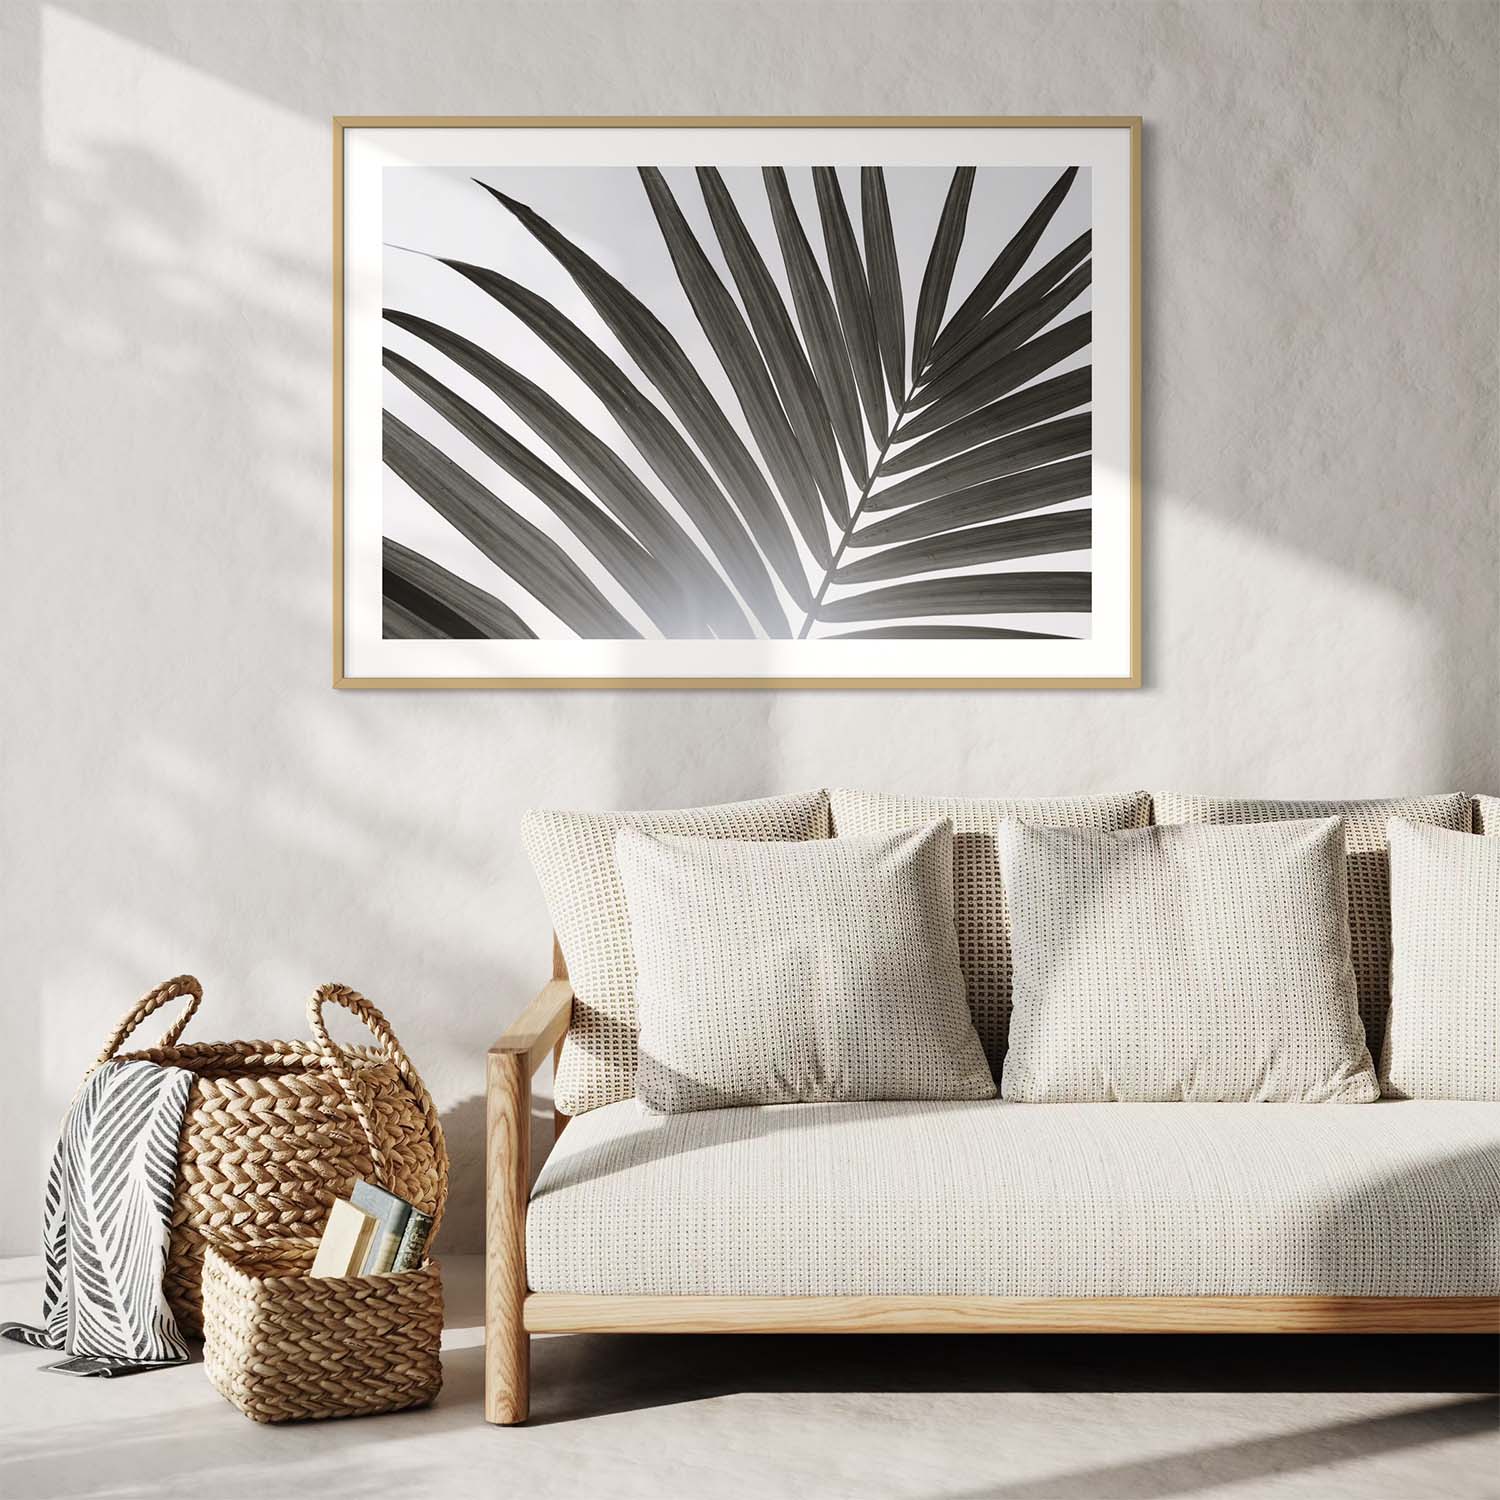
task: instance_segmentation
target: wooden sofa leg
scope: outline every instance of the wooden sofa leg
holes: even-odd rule
[[[487,1059],[485,1413],[488,1422],[512,1426],[528,1419],[530,1395],[530,1337],[524,1326],[524,1302],[526,1293],[525,1216],[529,1188],[531,1079],[524,1054],[491,1051]]]
[[[521,1329],[486,1329],[486,1349],[485,1415],[488,1422],[499,1425],[518,1425],[527,1421],[530,1407],[530,1336]]]

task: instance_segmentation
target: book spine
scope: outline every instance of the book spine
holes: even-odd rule
[[[397,1271],[413,1269],[422,1263],[426,1243],[433,1223],[433,1217],[414,1207],[391,1269]]]
[[[406,1200],[371,1183],[360,1181],[355,1184],[350,1197],[353,1203],[375,1217],[379,1225],[361,1270],[364,1275],[383,1274],[392,1269],[412,1207]]]
[[[314,1277],[343,1277],[360,1273],[378,1222],[373,1216],[356,1207],[347,1199],[335,1199],[331,1206],[329,1218],[319,1242],[309,1274]]]
[[[361,1273],[365,1275],[385,1274],[393,1268],[393,1263],[399,1248],[399,1234],[383,1225],[371,1243]]]

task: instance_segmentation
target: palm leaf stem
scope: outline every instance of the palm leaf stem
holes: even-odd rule
[[[797,639],[805,639],[816,620],[827,592],[834,580],[843,555],[850,542],[875,485],[881,477],[881,470],[889,450],[896,441],[896,434],[915,389],[910,385],[888,428],[887,435],[855,504],[846,527],[799,632]]]

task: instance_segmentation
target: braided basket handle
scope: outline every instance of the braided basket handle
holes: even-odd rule
[[[172,1000],[186,995],[190,1000],[183,1012],[163,1034],[156,1047],[167,1048],[175,1044],[198,1008],[202,998],[202,986],[194,976],[185,974],[165,981],[147,993],[126,1015],[111,1034],[89,1072],[91,1073],[115,1056],[128,1036],[155,1011]]]
[[[371,1153],[372,1169],[378,1181],[386,1178],[385,1157],[374,1134],[367,1109],[343,1049],[329,1037],[323,1014],[325,1003],[338,1004],[357,1018],[375,1037],[385,1059],[395,1068],[420,1105],[435,1158],[437,1181],[430,1238],[435,1235],[441,1221],[447,1193],[448,1159],[439,1117],[426,1086],[381,1011],[363,995],[343,984],[325,983],[309,998],[307,1011],[309,1024],[323,1056],[324,1065],[332,1072],[364,1134]]]

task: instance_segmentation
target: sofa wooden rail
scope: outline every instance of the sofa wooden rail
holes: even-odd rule
[[[777,1333],[1219,1333],[1249,1332],[1434,1333],[1500,1332],[1500,1299],[1479,1297],[1399,1298],[1228,1296],[1157,1298],[1015,1298],[980,1296],[808,1296],[804,1297],[620,1296],[531,1293],[524,1300],[524,1323],[528,1332]]]
[[[1500,1333],[1500,1297],[1324,1297],[1026,1298],[913,1296],[740,1297],[710,1296],[613,1296],[530,1292],[526,1272],[526,1215],[530,1187],[532,1078],[546,1056],[558,1053],[572,1017],[573,993],[560,952],[554,947],[554,978],[489,1051],[487,1062],[487,1151],[485,1409],[488,1422],[510,1425],[525,1421],[529,1411],[530,1337],[533,1333],[1470,1333]]]

